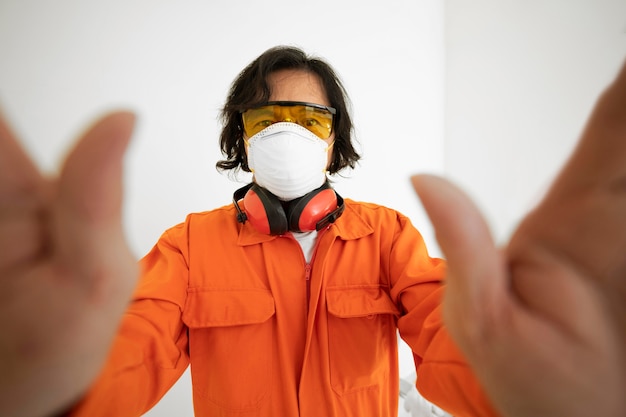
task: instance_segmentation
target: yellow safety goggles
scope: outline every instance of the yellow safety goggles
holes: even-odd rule
[[[288,101],[272,101],[261,106],[249,109],[242,112],[243,129],[246,136],[251,137],[272,124],[280,122],[292,122],[304,127],[322,139],[328,139],[332,133],[334,116],[337,111],[332,107],[311,103]]]

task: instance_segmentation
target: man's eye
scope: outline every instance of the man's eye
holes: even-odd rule
[[[272,123],[272,121],[270,120],[264,120],[262,121],[261,121],[256,124],[257,126],[266,127],[270,126]]]
[[[305,124],[308,127],[316,126],[320,124],[317,119],[306,119]]]

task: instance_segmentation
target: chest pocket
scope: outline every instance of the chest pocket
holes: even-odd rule
[[[272,369],[275,353],[274,342],[275,322],[273,318],[275,314],[274,300],[270,291],[262,289],[219,290],[205,289],[190,289],[182,317],[189,330],[189,346],[195,407],[212,411],[211,415],[227,409],[231,412],[247,412],[260,408],[269,395],[272,384]]]
[[[373,388],[388,381],[391,366],[395,366],[397,349],[396,324],[399,311],[383,288],[377,285],[370,286],[340,287],[328,288],[326,292],[331,385],[339,395],[359,390]]]

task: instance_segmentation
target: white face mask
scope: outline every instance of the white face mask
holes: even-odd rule
[[[326,181],[327,154],[331,146],[311,132],[298,124],[287,122],[279,122],[269,126],[247,140],[248,147],[247,151],[248,165],[254,175],[255,182],[260,186],[268,190],[282,200],[287,201],[298,198],[319,187]]]

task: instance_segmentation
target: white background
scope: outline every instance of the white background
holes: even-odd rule
[[[445,82],[446,96],[445,119],[444,172],[474,196],[488,216],[498,239],[503,242],[510,234],[515,224],[541,196],[573,147],[599,94],[613,78],[626,57],[626,1],[622,0],[447,0],[445,16]]]
[[[343,196],[387,205],[408,214],[424,235],[433,255],[441,255],[429,224],[407,178],[418,171],[445,174],[466,189],[484,211],[498,240],[504,242],[522,215],[538,200],[573,146],[596,97],[613,76],[626,56],[626,3],[622,0],[447,0],[390,0],[383,2],[364,0],[271,1],[109,0],[105,2],[70,0],[0,0],[0,106],[41,168],[53,174],[76,136],[95,116],[114,108],[130,108],[139,114],[139,124],[127,158],[125,220],[129,242],[138,257],[146,252],[165,229],[183,220],[186,214],[227,204],[238,185],[213,168],[218,158],[219,110],[231,81],[243,67],[266,49],[277,44],[295,45],[327,59],[340,74],[352,99],[357,141],[364,157],[359,167],[335,186]],[[149,416],[192,416],[190,383],[187,373]],[[411,358],[404,345],[401,350],[401,376],[412,372]]]

